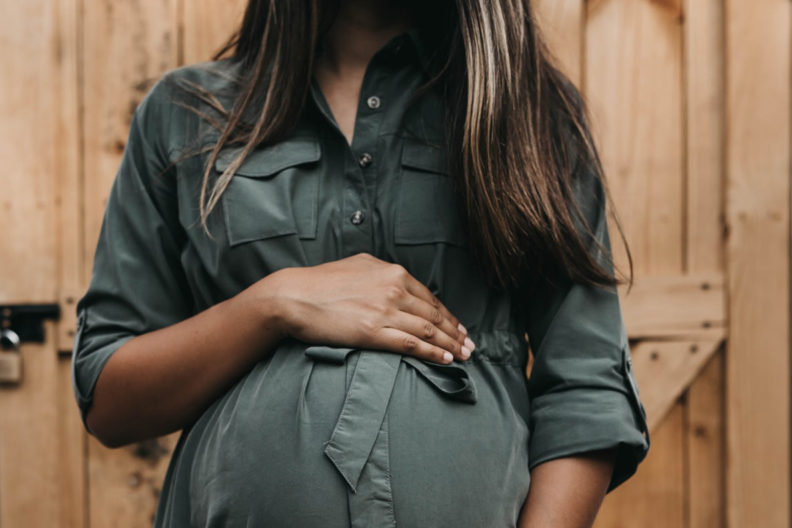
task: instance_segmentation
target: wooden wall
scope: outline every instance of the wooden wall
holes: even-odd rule
[[[635,264],[636,286],[623,297],[638,381],[652,430],[652,450],[635,477],[606,497],[597,527],[790,527],[790,287],[790,115],[792,2],[777,0],[535,0],[541,24],[565,71],[580,87],[588,102],[616,213],[624,226]],[[68,364],[74,328],[74,302],[86,288],[105,202],[123,150],[132,112],[153,81],[164,71],[181,64],[207,60],[241,16],[244,0],[0,0],[0,19],[5,46],[0,58],[0,152],[8,162],[0,195],[0,224],[4,226],[0,262],[0,303],[58,303],[63,317],[46,323],[47,342],[22,346],[23,381],[0,386],[0,526],[148,526],[175,436],[112,451],[83,433],[72,396]],[[612,221],[611,230],[619,265],[626,269],[626,256]]]
[[[625,226],[635,265],[636,287],[624,300],[628,330],[634,343],[635,370],[653,429],[653,446],[635,478],[607,497],[596,526],[746,526],[790,526],[789,244],[790,150],[790,2],[781,0],[541,0],[536,3],[547,36],[568,74],[579,83],[587,100],[618,216]],[[615,250],[626,269],[626,253]]]

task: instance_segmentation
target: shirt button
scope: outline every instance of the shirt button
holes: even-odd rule
[[[372,95],[374,96],[370,96],[367,100],[367,103],[368,107],[372,109],[376,109],[380,107],[381,102],[378,96]]]
[[[350,219],[351,223],[355,225],[359,225],[363,222],[365,218],[365,213],[361,210],[356,210],[352,215]]]
[[[363,153],[359,158],[359,165],[364,168],[368,166],[372,163],[373,158],[372,157],[369,153]]]

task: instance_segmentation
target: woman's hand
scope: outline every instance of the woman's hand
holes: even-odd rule
[[[284,334],[305,342],[376,349],[405,354],[440,363],[450,363],[455,358],[466,361],[475,346],[467,335],[467,331],[455,316],[420,282],[407,272],[403,266],[383,261],[365,252],[346,258],[310,267],[285,268],[267,276],[267,289],[261,288],[262,299],[277,304]]]

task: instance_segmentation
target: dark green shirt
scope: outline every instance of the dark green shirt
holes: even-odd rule
[[[425,39],[415,30],[394,37],[375,54],[365,72],[351,147],[339,129],[314,79],[305,111],[292,134],[280,142],[257,148],[237,171],[208,221],[215,240],[209,239],[198,225],[198,197],[205,154],[171,164],[199,133],[209,142],[218,135],[195,115],[173,101],[182,96],[165,80],[186,79],[220,94],[236,67],[227,59],[173,69],[152,88],[135,112],[122,162],[110,193],[98,241],[90,287],[77,304],[78,330],[73,352],[73,381],[80,410],[85,417],[100,370],[112,353],[128,339],[178,322],[242,291],[265,275],[282,267],[314,265],[363,252],[400,264],[433,291],[464,324],[477,345],[470,360],[445,366],[381,351],[307,344],[288,338],[182,432],[164,484],[156,521],[157,526],[420,526],[514,526],[530,483],[530,470],[543,461],[603,448],[619,448],[609,492],[630,477],[650,447],[645,414],[631,368],[629,348],[616,291],[571,283],[532,294],[489,287],[472,258],[443,143],[442,97],[429,91],[401,121],[408,95],[427,77]],[[600,183],[582,176],[577,196],[601,243],[610,246]],[[218,174],[230,163],[237,149],[227,147],[215,163]],[[535,352],[530,381],[525,376],[528,353],[526,331]]]

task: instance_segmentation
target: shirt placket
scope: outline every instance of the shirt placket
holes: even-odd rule
[[[357,110],[352,145],[348,144],[346,138],[337,123],[317,83],[313,82],[311,88],[312,95],[320,112],[333,130],[330,140],[343,146],[344,153],[343,160],[343,199],[340,207],[342,243],[342,258],[361,252],[375,253],[375,225],[372,221],[372,212],[375,208],[375,201],[382,150],[379,144],[379,131],[385,115],[387,96],[383,93],[387,83],[387,73],[382,64],[382,54],[393,50],[387,49],[381,51],[373,57],[364,75]]]
[[[388,434],[386,411],[401,361],[400,355],[360,349],[342,409],[332,435],[324,445],[324,452],[347,483],[348,503],[353,527],[375,526],[388,527],[395,526],[393,500],[389,477]],[[344,148],[343,197],[341,207],[342,258],[361,252],[376,253],[376,232],[372,213],[375,209],[378,170],[382,165],[380,156],[384,150],[379,143],[380,128],[384,119],[388,99],[384,92],[388,79],[386,64],[381,63],[386,54],[398,51],[402,44],[397,38],[371,59],[363,78],[354,127],[353,142],[349,144],[333,116],[315,79],[311,87],[312,95],[321,113],[334,130],[330,141],[338,141]]]

